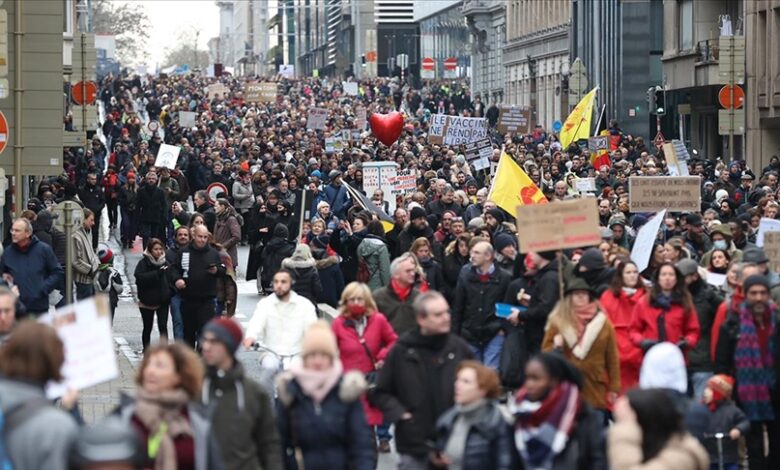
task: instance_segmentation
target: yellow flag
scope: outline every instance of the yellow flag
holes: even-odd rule
[[[498,206],[514,216],[517,206],[522,205],[544,203],[548,202],[542,192],[519,165],[513,161],[511,157],[502,151],[502,152],[491,187],[488,199],[494,201]]]
[[[573,142],[590,137],[590,132],[593,108],[598,87],[596,87],[587,94],[582,99],[576,106],[566,120],[560,132],[560,142],[564,150]]]

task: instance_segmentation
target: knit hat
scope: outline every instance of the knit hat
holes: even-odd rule
[[[503,212],[499,209],[498,208],[494,208],[487,211],[487,214],[491,215],[493,217],[497,220],[499,224],[504,223],[505,219]]]
[[[495,238],[494,243],[494,247],[496,252],[500,253],[503,249],[509,246],[513,246],[517,249],[517,240],[511,235],[507,233],[499,233]]]
[[[742,262],[747,263],[761,264],[770,262],[766,254],[763,249],[758,247],[746,249],[743,254]]]
[[[602,252],[597,248],[587,248],[583,253],[579,260],[578,264],[578,268],[583,267],[589,271],[593,271],[598,270],[604,268],[606,264]]]
[[[719,401],[723,399],[730,399],[732,394],[733,387],[735,382],[733,378],[724,374],[718,374],[711,377],[707,382],[707,387],[713,391],[713,401]]]
[[[692,213],[685,215],[688,225],[695,226],[699,226],[703,224],[703,220],[701,216],[698,214]]]
[[[484,219],[481,217],[474,217],[469,221],[467,226],[468,230],[476,230],[481,228],[485,226]]]
[[[103,245],[98,247],[97,255],[101,264],[107,264],[112,262],[113,258],[113,253],[111,249],[107,246]]]
[[[280,238],[288,239],[289,237],[289,230],[287,226],[283,224],[279,223],[277,223],[273,230],[273,237]]]
[[[426,213],[424,209],[420,207],[413,207],[410,212],[410,220],[414,220],[420,218],[424,218],[426,217]]]
[[[335,359],[339,356],[338,348],[335,336],[330,326],[324,320],[319,320],[308,328],[304,334],[301,347],[301,356],[305,358],[308,355],[317,352],[324,353]]]
[[[549,250],[551,251],[541,251],[536,253],[542,258],[548,261],[551,261],[556,258],[557,254],[557,252],[553,250]]]
[[[679,260],[676,264],[677,268],[683,276],[686,276],[694,274],[698,272],[698,263],[691,259],[686,259]]]
[[[742,293],[747,293],[752,286],[759,285],[765,286],[768,291],[770,288],[770,284],[768,279],[765,275],[756,274],[748,277],[744,280],[742,288]]]
[[[221,318],[215,318],[207,323],[203,330],[203,334],[209,332],[213,334],[219,342],[223,343],[230,353],[234,356],[243,339],[243,333],[240,326],[234,321],[228,318]]]

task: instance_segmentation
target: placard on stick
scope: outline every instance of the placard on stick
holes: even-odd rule
[[[275,82],[250,82],[245,85],[244,93],[246,102],[272,102],[276,101],[278,87]]]
[[[529,123],[531,115],[531,109],[527,107],[505,106],[501,106],[499,109],[499,118],[497,122],[497,127],[500,133],[515,132],[522,134],[527,134],[529,131]]]
[[[517,227],[521,228],[518,235],[521,253],[527,253],[531,251],[548,251],[597,245],[601,240],[598,212],[595,198],[588,198],[557,202],[550,204],[518,205],[517,210]]]
[[[629,203],[631,212],[655,212],[666,209],[672,212],[699,212],[701,208],[700,204],[701,196],[700,177],[637,177],[631,176],[629,180]]]
[[[769,259],[770,263],[769,264],[770,270],[774,272],[780,272],[780,232],[767,232],[764,234],[763,247],[764,251]]]

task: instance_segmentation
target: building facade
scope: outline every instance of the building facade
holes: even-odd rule
[[[596,101],[599,110],[605,104],[608,119],[617,119],[623,131],[630,134],[652,138],[655,134],[655,116],[650,116],[646,99],[647,88],[662,83],[661,60],[663,49],[663,25],[664,17],[662,0],[572,0],[572,18],[570,54],[570,62],[579,57],[585,65],[591,88],[597,85],[601,87]],[[570,108],[577,103],[569,103]]]
[[[505,73],[503,61],[503,52],[506,42],[506,2],[502,0],[464,0],[462,9],[462,13],[466,19],[467,25],[472,35],[471,74],[471,88],[472,96],[480,95],[485,103],[493,101],[500,103],[504,101],[504,91]]]
[[[503,55],[505,74],[505,86],[504,103],[519,106],[527,106],[531,108],[531,125],[539,124],[549,130],[555,120],[564,120],[568,114],[568,99],[565,91],[564,80],[569,68],[569,32],[571,24],[571,3],[557,0],[512,0],[506,4],[506,28],[507,42]]]
[[[420,25],[420,60],[429,58],[434,60],[434,78],[464,78],[469,76],[471,69],[471,35],[464,17],[461,12],[462,0],[454,0],[456,1],[419,3],[428,7],[423,9],[415,5],[415,19]],[[450,58],[455,58],[457,63],[455,70],[445,71],[444,62]],[[431,8],[432,4],[438,8]]]
[[[269,18],[268,0],[217,0],[216,4],[219,8],[219,36],[209,41],[209,53],[215,61],[233,69],[234,73],[241,75],[264,75],[268,73],[268,54],[271,44],[267,26]]]
[[[780,78],[780,2],[776,1],[761,0],[745,2],[746,48],[746,150],[745,157],[751,168],[759,169],[767,165],[772,155],[780,155]]]

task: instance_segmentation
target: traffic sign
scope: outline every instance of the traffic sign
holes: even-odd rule
[[[1,110],[0,112],[0,155],[4,151],[7,145],[9,138],[9,129],[7,120]]]
[[[435,59],[427,57],[422,60],[421,69],[421,78],[431,79],[435,77]]]
[[[403,69],[407,69],[409,65],[409,56],[406,54],[398,54],[396,57],[396,65],[403,70]]]
[[[447,58],[444,62],[444,66],[445,70],[452,71],[454,71],[457,67],[457,59],[453,57],[449,57],[451,58]]]
[[[155,132],[159,129],[160,125],[159,121],[150,121],[147,126],[150,132]]]
[[[367,63],[368,62],[375,62],[377,59],[377,52],[375,51],[367,51],[365,55]]]
[[[655,137],[654,139],[654,143],[656,147],[662,147],[665,142],[665,138],[662,133],[662,132],[659,131]]]
[[[553,131],[557,133],[562,129],[562,122],[559,120],[554,121],[554,122],[552,126],[553,127]]]
[[[744,102],[744,90],[738,85],[726,85],[721,88],[718,94],[719,103],[726,109],[738,109],[742,107]]]
[[[75,104],[82,105],[85,103],[90,105],[95,103],[97,92],[97,86],[95,82],[87,81],[85,86],[84,82],[81,81],[72,86],[72,97]],[[85,101],[84,94],[85,89],[86,91],[86,99]]]
[[[228,191],[227,188],[224,184],[217,182],[210,184],[207,188],[207,194],[209,198],[212,203],[216,202],[217,198],[219,194],[223,193],[227,194]]]

